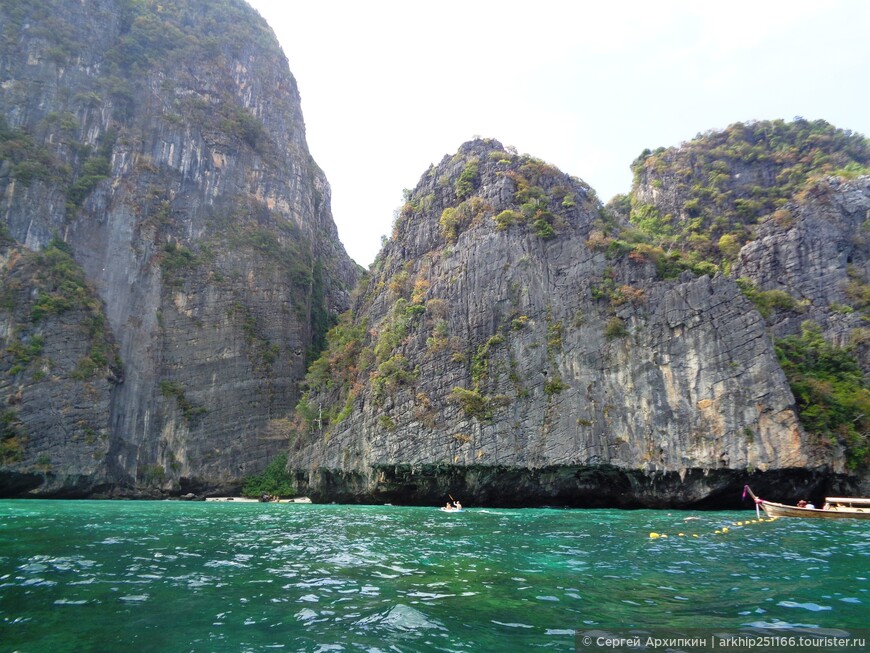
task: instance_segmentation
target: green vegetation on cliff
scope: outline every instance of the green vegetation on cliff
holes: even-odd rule
[[[75,8],[60,0],[45,0],[36,4],[25,0],[8,0],[3,3],[0,31],[7,48],[14,48],[25,32],[39,45],[29,56],[58,66],[95,65],[101,75],[90,78],[79,77],[79,85],[64,101],[65,110],[50,112],[36,123],[11,129],[4,115],[0,117],[0,162],[9,161],[11,178],[26,186],[38,181],[51,181],[67,195],[66,209],[71,215],[80,209],[101,180],[108,179],[118,127],[129,125],[136,112],[136,100],[143,92],[139,87],[157,70],[168,71],[174,76],[186,74],[193,62],[207,62],[218,70],[229,67],[231,56],[240,56],[242,49],[254,46],[271,53],[279,53],[269,26],[244,3],[227,0],[176,0],[167,3],[154,0],[123,0],[114,7]],[[203,93],[166,98],[163,119],[173,121],[186,120],[196,126],[206,140],[227,142],[250,148],[264,155],[274,151],[262,121],[237,101],[231,85],[219,84]],[[111,123],[93,144],[92,131],[85,136],[81,118],[100,109],[111,109]],[[116,35],[111,43],[82,41],[83,30],[111,27],[99,36]],[[85,28],[77,22],[93,20],[92,14],[98,16],[101,25]],[[91,51],[94,46],[109,46],[105,52]],[[98,58],[99,64],[90,64],[90,58]]]
[[[58,436],[73,446],[93,446],[102,428],[91,416],[90,403],[98,400],[106,378],[116,381],[121,377],[121,365],[105,316],[102,303],[86,280],[83,270],[72,257],[65,243],[55,238],[42,252],[32,252],[16,247],[4,225],[0,225],[0,253],[5,263],[0,269],[0,383],[3,405],[0,411],[0,464],[12,466],[26,464],[49,465],[47,454],[38,455],[48,428],[59,431]],[[63,425],[46,416],[56,405],[59,415],[72,417]],[[46,394],[57,393],[46,405]]]
[[[823,338],[818,325],[808,321],[802,325],[802,336],[788,336],[777,341],[776,350],[778,358],[794,393],[803,426],[810,432],[831,442],[839,442],[845,447],[849,466],[856,470],[870,465],[870,390],[852,349],[834,346]]]
[[[194,423],[203,415],[208,412],[204,406],[197,405],[191,402],[187,397],[183,387],[177,382],[164,380],[159,383],[161,394],[167,398],[174,398],[177,406],[181,410],[184,417],[189,423]]]
[[[308,152],[296,83],[270,26],[243,0],[99,0],[86,2],[7,0],[0,2],[0,56],[4,70],[0,122],[0,192],[7,208],[0,222],[0,396],[5,459],[24,453],[15,470],[0,470],[0,490],[9,487],[10,473],[31,472],[43,452],[50,455],[58,485],[98,482],[117,491],[138,493],[131,478],[174,492],[187,472],[210,488],[237,485],[242,471],[276,454],[282,443],[275,437],[250,447],[243,440],[298,399],[302,366],[319,353],[335,314],[348,308],[348,292],[359,272],[340,245],[330,213],[328,184]],[[112,461],[105,453],[136,429],[143,455]],[[128,368],[144,372],[124,386],[113,339],[118,338]],[[54,480],[46,477],[38,492],[45,492]]]
[[[457,153],[452,160],[463,165],[454,182],[455,196],[445,198],[446,205],[440,214],[439,225],[442,237],[450,243],[455,243],[459,235],[468,229],[482,224],[489,219],[493,220],[500,231],[518,227],[525,229],[542,239],[547,240],[564,231],[572,211],[578,204],[577,194],[570,189],[581,184],[588,201],[597,202],[593,190],[575,178],[569,177],[550,164],[534,157],[493,149],[484,161],[475,153]],[[491,204],[478,194],[481,184],[498,182],[500,178],[509,179],[513,187],[514,207],[504,209],[496,213]],[[429,195],[416,199],[409,193],[407,201],[400,214],[400,221],[410,219],[416,214],[425,213],[433,201]],[[451,180],[448,172],[439,179],[439,186],[447,186]],[[492,142],[484,139],[483,144]]]
[[[533,381],[517,376],[515,337],[529,327],[529,316],[506,309],[483,328],[457,338],[457,297],[445,289],[455,283],[467,283],[466,270],[478,263],[468,252],[484,241],[553,251],[547,243],[580,224],[593,260],[601,263],[594,278],[582,282],[590,320],[601,318],[601,334],[614,350],[639,346],[651,307],[661,306],[660,281],[704,275],[747,275],[733,281],[766,322],[771,336],[787,333],[802,319],[856,313],[868,307],[865,238],[851,215],[841,218],[835,202],[831,203],[832,231],[842,234],[850,271],[838,284],[846,303],[818,301],[796,288],[771,287],[752,266],[739,268],[735,262],[744,244],[755,237],[761,218],[773,217],[764,227],[797,238],[804,235],[787,233],[801,211],[810,211],[833,193],[854,187],[825,179],[833,174],[847,179],[870,170],[870,147],[863,137],[816,120],[733,125],[723,132],[705,134],[678,149],[645,153],[635,164],[635,190],[601,208],[593,194],[548,164],[513,152],[485,151],[490,142],[467,144],[425,175],[415,191],[406,191],[406,203],[395,221],[393,237],[377,260],[364,298],[354,309],[374,322],[365,326],[349,314],[343,327],[331,333],[323,357],[310,368],[306,394],[297,411],[299,433],[321,431],[323,447],[330,447],[332,427],[363,406],[377,406],[369,425],[407,437],[407,428],[450,428],[455,415],[476,421],[479,428],[503,428],[504,407],[517,402],[503,393],[505,377],[516,385],[518,399],[543,392],[550,407],[558,406],[575,386],[562,368],[558,344],[570,328],[580,328],[584,319],[547,320],[547,371]],[[831,461],[844,449],[850,468],[863,469],[870,455],[867,438],[870,392],[861,373],[860,351],[833,346],[816,330],[776,340],[778,359],[797,401],[797,412],[806,432],[833,444]],[[530,257],[504,256],[503,278],[528,264]],[[453,435],[454,461],[471,452],[460,449],[472,440],[462,429]],[[856,327],[855,321],[840,320],[831,338]],[[597,426],[585,413],[577,418],[578,426]],[[450,382],[440,385],[433,379],[429,365]],[[732,283],[719,279],[715,287],[733,289]],[[438,316],[428,307],[446,302]],[[522,298],[521,283],[508,294]],[[753,313],[747,322],[761,323]]]
[[[292,477],[286,471],[288,457],[286,453],[277,456],[271,461],[262,473],[245,478],[241,494],[246,497],[260,497],[264,495],[277,496],[292,496],[295,490]]]
[[[26,434],[15,410],[8,409],[0,413],[0,464],[7,465],[17,462],[23,457],[26,440]]]
[[[798,118],[789,123],[781,120],[734,124],[722,131],[708,132],[676,148],[646,150],[632,165],[635,177],[631,195],[618,196],[607,205],[587,244],[593,249],[605,252],[614,263],[626,259],[635,264],[654,263],[660,278],[673,278],[686,269],[695,274],[728,274],[743,245],[755,238],[757,222],[769,216],[772,225],[784,233],[794,224],[796,210],[808,203],[826,206],[835,187],[827,177],[850,179],[870,173],[870,141],[860,134],[838,129],[821,120],[809,121]],[[826,440],[844,445],[850,467],[861,468],[870,462],[869,426],[870,394],[855,348],[839,348],[827,341],[819,328],[806,325],[801,335],[777,339],[777,352],[797,402],[800,420],[806,430]],[[735,279],[739,288],[771,326],[787,318],[796,321],[810,309],[840,316],[867,310],[869,292],[864,266],[849,264],[847,278],[839,283],[845,302],[822,307],[796,289],[759,287],[751,278]],[[592,287],[593,298],[618,300],[618,282],[605,278]],[[848,238],[847,260],[864,261],[866,237],[859,232]]]
[[[53,177],[63,178],[67,173],[48,148],[37,144],[32,135],[22,128],[10,128],[4,115],[0,115],[0,162],[7,161],[11,164],[11,176],[23,185],[27,186],[37,180],[47,180]]]
[[[357,379],[361,372],[371,369],[375,356],[371,348],[366,345],[366,326],[364,322],[355,322],[349,312],[341,316],[338,323],[326,335],[327,349],[310,365],[305,381],[306,390],[297,406],[295,426],[302,431],[325,428],[343,421],[348,415],[361,388]],[[327,397],[331,400],[324,407],[323,399]]]
[[[110,367],[119,370],[120,365],[114,345],[111,340],[102,305],[85,279],[84,272],[74,260],[63,242],[55,239],[46,249],[38,253],[25,252],[16,264],[32,282],[32,287],[23,286],[18,274],[10,274],[4,281],[0,298],[0,309],[8,312],[13,319],[14,327],[10,332],[11,338],[7,341],[6,353],[11,364],[6,373],[13,377],[39,361],[44,366],[50,362],[42,360],[44,342],[43,323],[51,318],[63,319],[64,314],[75,311],[76,315],[70,323],[75,330],[83,333],[90,345],[89,352],[78,361],[78,366],[72,373],[73,378],[88,380]],[[45,372],[39,371],[36,376],[42,376]]]
[[[870,142],[862,135],[836,128],[822,120],[808,121],[797,117],[792,123],[780,120],[733,124],[724,130],[706,132],[676,148],[645,150],[632,164],[635,180],[630,202],[630,220],[655,244],[685,252],[694,251],[709,260],[733,259],[741,244],[751,238],[751,228],[762,216],[781,211],[780,219],[787,219],[785,206],[793,198],[824,191],[819,184],[824,177],[834,175],[849,177],[870,173]]]

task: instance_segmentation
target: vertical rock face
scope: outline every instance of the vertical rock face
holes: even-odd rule
[[[669,247],[720,264],[732,278],[749,282],[769,302],[764,311],[773,336],[780,337],[799,332],[801,323],[809,319],[818,324],[828,339],[844,347],[854,340],[863,326],[867,300],[864,296],[870,276],[870,240],[867,236],[868,202],[868,177],[859,176],[870,171],[870,142],[859,134],[836,128],[822,120],[808,121],[798,118],[790,124],[780,120],[731,125],[723,131],[706,133],[676,148],[647,151],[633,163],[635,181],[630,198],[630,218],[635,225],[650,232]],[[870,371],[866,355],[860,355],[866,373]]]
[[[761,289],[786,291],[799,302],[800,311],[779,311],[771,320],[774,332],[780,335],[797,332],[801,321],[811,319],[824,327],[824,332],[829,339],[842,345],[848,344],[863,327],[869,298],[866,291],[870,273],[870,176],[847,181],[832,176],[817,183],[809,194],[788,204],[779,216],[768,217],[760,223],[756,239],[742,248],[733,268],[733,275],[750,279]],[[858,357],[866,373],[870,373],[870,360],[864,342]]]
[[[118,367],[111,334],[107,332],[101,305],[87,286],[83,274],[68,252],[53,245],[39,253],[20,251],[7,236],[0,236],[0,332],[4,348],[0,364],[0,393],[4,400],[0,412],[0,458],[2,462],[4,494],[18,494],[37,488],[56,495],[74,494],[83,488],[107,488],[109,483],[105,463],[109,443],[108,418],[113,383],[118,381]]]
[[[425,173],[396,220],[394,235],[351,298],[359,272],[339,243],[330,212],[329,186],[307,151],[298,90],[270,29],[242,0],[84,0],[80,2],[7,0],[0,10],[0,495],[145,495],[232,490],[290,444],[289,465],[300,491],[322,499],[440,502],[446,487],[475,503],[603,505],[722,505],[751,477],[770,488],[809,489],[855,482],[854,463],[868,456],[862,410],[841,434],[825,424],[829,438],[808,434],[773,343],[813,320],[828,340],[852,347],[867,373],[868,221],[870,144],[821,121],[741,125],[638,158],[633,192],[605,211],[588,185],[536,159],[510,152],[494,141],[475,140]],[[309,372],[301,401],[297,387],[336,314],[350,307]],[[804,387],[830,397],[841,379],[806,378]],[[849,411],[870,400],[851,377]],[[835,351],[839,372],[860,377],[860,369]]]
[[[762,315],[796,399],[802,425],[818,443],[828,442],[844,451],[850,474],[867,484],[870,463],[870,334],[866,327],[870,298],[870,261],[868,182],[870,171],[870,141],[862,135],[836,128],[822,120],[808,121],[798,118],[789,124],[780,120],[731,125],[723,131],[705,133],[678,147],[646,152],[634,162],[635,180],[631,194],[609,204],[631,220],[632,230],[620,236],[625,242],[637,237],[669,253],[659,259],[698,271],[718,271],[735,280]]]
[[[82,318],[73,306],[35,321],[24,292],[7,294],[0,315],[5,321],[4,347],[38,335],[44,341],[42,352],[21,366],[5,355],[0,384],[15,455],[5,456],[0,479],[10,479],[3,492],[48,493],[110,491],[122,493],[206,491],[237,487],[242,477],[261,470],[287,443],[261,434],[266,420],[291,410],[298,398],[296,384],[334,315],[346,309],[358,272],[339,242],[330,211],[330,187],[308,153],[297,87],[270,28],[241,0],[183,0],[133,3],[120,0],[88,0],[84,2],[4,3],[0,9],[3,39],[0,55],[0,148],[0,212],[6,235],[5,274],[33,287],[23,276],[39,277],[41,261],[24,250],[47,251],[61,241],[79,267],[103,322],[98,330],[111,345],[111,356],[100,357],[87,380],[70,377],[68,369],[90,345],[68,334]],[[87,422],[96,436],[85,466],[72,442],[52,445],[60,432],[24,408],[49,380],[56,381],[53,393],[95,392]],[[49,344],[65,333],[69,350],[61,357]],[[75,433],[75,417],[60,411],[66,434]],[[82,469],[73,487],[63,481]],[[32,379],[38,363],[46,377]]]
[[[289,464],[301,489],[323,498],[436,501],[451,487],[471,501],[519,505],[552,502],[580,505],[654,505],[710,501],[738,487],[754,472],[786,473],[801,468],[805,476],[842,469],[842,456],[819,449],[800,427],[791,392],[760,314],[728,277],[690,274],[665,279],[650,249],[621,250],[620,242],[605,236],[600,204],[587,185],[538,160],[508,152],[496,141],[477,140],[466,144],[423,176],[398,218],[394,233],[359,292],[352,312],[331,335],[329,352],[309,372],[307,393],[297,411]]]

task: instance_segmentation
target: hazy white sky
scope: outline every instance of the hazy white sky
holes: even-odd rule
[[[378,0],[248,0],[275,30],[300,89],[309,149],[331,183],[333,214],[348,254],[367,267],[379,251],[381,235],[390,235],[394,210],[401,205],[403,188],[413,188],[427,167],[475,136],[491,137],[550,163],[590,184],[603,201],[630,189],[630,162],[645,148],[676,145],[710,129],[721,129],[734,122],[766,119],[821,118],[838,127],[870,135],[870,3],[865,0],[597,0],[441,0],[434,2]]]

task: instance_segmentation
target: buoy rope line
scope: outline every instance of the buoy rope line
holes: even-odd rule
[[[742,521],[733,522],[730,526],[723,526],[712,531],[712,533],[695,533],[679,532],[675,535],[670,536],[666,533],[650,532],[649,539],[665,539],[671,537],[677,537],[698,538],[711,535],[721,535],[729,533],[733,527],[743,527],[756,524],[771,522],[775,521],[778,517],[771,517],[767,518],[760,518]]]

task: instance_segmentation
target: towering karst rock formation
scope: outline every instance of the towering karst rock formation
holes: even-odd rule
[[[866,175],[870,164],[870,147],[864,136],[835,128],[822,120],[810,121],[799,118],[790,123],[780,120],[732,125],[727,129],[698,136],[680,147],[645,152],[634,162],[635,184],[630,197],[632,221],[670,245],[701,259],[721,263],[732,278],[748,280],[761,292],[780,291],[793,299],[773,304],[769,322],[775,337],[797,332],[801,322],[810,319],[822,326],[830,339],[845,346],[865,322],[867,301],[861,294],[870,273],[870,253],[867,227],[868,191],[870,180]],[[866,355],[861,358],[868,372]]]
[[[229,491],[285,454],[297,490],[322,500],[435,502],[451,492],[471,502],[510,505],[732,505],[745,481],[788,498],[811,491],[861,491],[870,457],[870,407],[867,316],[870,299],[870,150],[866,139],[818,121],[741,123],[672,148],[645,152],[635,161],[632,191],[603,205],[584,182],[491,140],[472,140],[425,173],[397,216],[394,232],[365,279],[343,250],[330,214],[329,187],[307,150],[297,88],[269,26],[241,0],[7,0],[0,10],[0,496],[138,496]]]
[[[291,410],[298,399],[297,384],[335,314],[345,310],[358,272],[340,244],[330,211],[330,188],[307,150],[298,89],[274,35],[265,22],[242,0],[102,0],[27,2],[15,0],[0,4],[0,443],[0,492],[6,495],[180,492],[235,488],[287,446],[262,429],[267,420]]]
[[[866,227],[870,201],[867,179],[819,181],[799,198],[757,178],[745,196],[771,200],[743,208],[743,216],[721,211],[714,202],[741,207],[742,176],[765,175],[736,155],[733,168],[718,164],[719,183],[732,185],[693,201],[722,152],[697,171],[683,164],[684,149],[646,153],[637,163],[633,193],[604,208],[587,185],[541,161],[506,150],[496,141],[475,139],[425,173],[395,221],[394,233],[356,294],[353,309],[331,333],[329,350],[309,371],[306,393],[293,420],[272,424],[291,438],[289,466],[299,490],[324,499],[426,502],[443,501],[446,489],[472,503],[602,505],[721,505],[734,503],[747,479],[780,492],[843,489],[858,481],[865,450],[857,439],[818,436],[802,426],[796,401],[774,345],[776,337],[800,332],[801,322],[814,317],[825,332],[860,335],[860,310],[841,309],[868,280]]]

